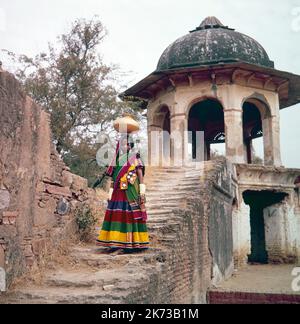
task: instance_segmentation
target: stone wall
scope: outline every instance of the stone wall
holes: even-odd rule
[[[299,238],[298,217],[295,213],[295,206],[291,203],[292,201],[289,197],[280,203],[269,207],[264,210],[264,216],[266,231],[266,244],[268,253],[269,261],[273,263],[296,263],[300,257],[299,250]]]
[[[295,208],[294,210],[296,222],[296,227],[295,229],[297,233],[300,233],[300,189],[298,188],[296,190],[295,188],[294,200],[294,204]],[[297,235],[297,239],[296,241],[297,245],[297,249],[298,263],[300,263],[300,235]]]
[[[234,261],[236,268],[241,267],[247,264],[248,260],[248,256],[251,252],[251,242],[250,211],[250,207],[245,204],[243,200],[237,201],[234,207],[233,212],[233,239]]]
[[[215,174],[213,179],[211,192],[208,192],[210,200],[207,205],[209,209],[209,246],[213,259],[213,279],[212,283],[216,285],[222,281],[230,278],[234,270],[233,245],[233,226],[232,221],[234,204],[237,192],[237,182],[235,170],[232,164],[227,161],[224,165],[218,165],[215,170]]]
[[[49,115],[24,94],[17,80],[9,73],[1,71],[0,76],[0,268],[5,271],[8,286],[13,278],[23,273],[28,266],[32,266],[47,246],[52,246],[55,241],[56,245],[60,240],[68,237],[76,229],[73,214],[77,205],[87,201],[93,200],[94,191],[89,189],[86,180],[70,173],[69,169],[63,162],[55,150],[52,140],[49,119]]]

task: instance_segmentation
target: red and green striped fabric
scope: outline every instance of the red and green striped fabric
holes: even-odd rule
[[[106,247],[132,249],[147,249],[150,245],[146,221],[145,212],[140,209],[137,203],[139,192],[139,181],[138,177],[132,186],[130,183],[127,190],[122,190],[118,187],[115,188],[110,202],[109,203],[107,208],[103,225],[97,240],[98,245]],[[115,182],[122,167],[126,162],[127,156],[125,155],[120,158],[120,165],[114,169],[113,179]]]

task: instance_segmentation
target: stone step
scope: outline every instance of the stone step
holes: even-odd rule
[[[183,174],[181,175],[156,175],[146,178],[145,177],[145,182],[149,184],[152,183],[159,181],[162,182],[166,181],[170,181],[172,182],[180,180],[180,181],[184,180],[188,180],[192,181],[194,180],[198,180],[201,178],[202,174],[198,173],[200,174],[190,175]]]
[[[189,195],[191,193],[189,192],[196,190],[200,188],[200,185],[196,184],[192,185],[184,185],[180,184],[178,188],[178,189],[182,190],[186,190]]]
[[[200,176],[196,176],[198,177],[183,177],[180,181],[180,182],[185,183],[197,183],[201,182]]]
[[[172,208],[181,205],[181,203],[177,201],[170,202],[169,200],[166,202],[162,202],[162,200],[160,205],[157,201],[149,202],[146,203],[146,208],[151,209],[159,209],[168,207]]]
[[[171,209],[176,208],[179,206],[185,205],[186,202],[183,200],[177,200],[172,203],[166,202],[169,200],[162,200],[158,201],[155,199],[151,200],[149,198],[146,204],[146,209],[164,209],[164,211],[166,207],[173,208]]]
[[[187,196],[188,194],[188,192],[186,191],[182,191],[178,190],[174,191],[170,190],[169,192],[164,194],[160,191],[154,191],[154,190],[146,193],[146,197],[151,197],[155,198],[160,197],[167,199],[166,200],[172,197],[177,197],[179,196],[183,198]]]
[[[165,224],[166,222],[166,217],[160,217],[159,215],[150,219],[148,219],[147,224],[147,226],[151,227],[151,226],[155,225],[160,226],[161,224]]]
[[[164,183],[168,182],[171,183],[175,183],[182,179],[185,179],[185,177],[177,177],[176,175],[176,178],[165,176],[167,177],[162,177],[156,176],[158,177],[153,177],[149,179],[145,179],[145,183],[149,185],[151,184],[160,183]]]
[[[168,184],[163,185],[161,184],[156,185],[148,186],[147,187],[148,192],[155,191],[169,191],[178,190],[179,188],[183,190],[190,190],[191,188],[194,189],[198,188],[200,186],[200,182],[198,183],[190,183],[192,184],[179,183],[175,184],[172,186]]]
[[[155,182],[146,184],[147,189],[150,190],[151,187],[151,190],[159,188],[167,189],[169,188],[173,188],[177,186],[180,181],[176,181],[174,182],[167,180],[163,181],[160,180],[156,181]]]
[[[182,206],[186,204],[186,200],[184,199],[163,200],[165,199],[158,200],[154,199],[152,200],[148,200],[146,204],[146,208],[151,209],[164,209],[169,206],[171,208],[178,207]]]
[[[147,228],[148,226],[148,231],[153,231],[161,229],[165,227],[166,225],[166,219],[164,219],[163,223],[162,221],[158,223],[153,221],[148,221]]]
[[[163,203],[167,201],[168,202],[177,202],[185,199],[181,196],[175,196],[173,195],[171,196],[166,199],[166,198],[162,196],[155,198],[155,199],[151,197],[152,198],[150,198],[147,196],[149,198],[148,201],[149,202],[158,204],[159,203]]]
[[[48,287],[50,286],[42,287],[35,287],[33,286],[21,291],[17,291],[7,294],[4,298],[4,303],[9,304],[80,304],[99,304],[106,303],[119,304],[123,301],[126,294],[126,290],[114,292],[113,296],[108,297],[108,292],[99,288],[97,289],[86,288],[84,289],[80,288],[76,288]],[[115,287],[111,287],[112,290]]]
[[[165,191],[166,195],[167,194],[171,191],[171,193],[174,189],[178,188],[179,184],[178,183],[171,185],[161,185],[161,183],[157,183],[155,184],[146,186],[146,194],[148,193]]]
[[[145,179],[150,180],[154,179],[157,180],[162,180],[167,179],[174,180],[178,178],[182,178],[185,177],[185,174],[177,173],[164,173],[162,174],[156,173],[149,176],[146,176]]]
[[[147,189],[148,192],[165,192],[167,193],[171,191],[177,191],[181,186],[181,184],[184,188],[188,188],[190,186],[186,186],[179,183],[172,185],[168,185],[162,186],[159,183],[154,186],[148,186]]]
[[[200,183],[200,179],[196,178],[198,179],[191,178],[193,179],[181,178],[183,179],[176,179],[176,181],[173,181],[169,179],[153,181],[153,182],[148,183],[148,187],[157,187],[158,185],[161,187],[171,187],[178,184],[182,184],[191,185]]]
[[[155,214],[152,214],[154,215],[148,214],[148,219],[147,223],[151,224],[156,223],[154,224],[161,223],[165,223],[167,218],[173,217],[174,214],[172,213],[159,213]],[[161,221],[161,219],[164,219],[164,221]]]
[[[174,224],[169,224],[167,223],[167,219],[165,219],[164,223],[157,223],[159,224],[154,223],[148,224],[148,231],[151,232],[159,231],[160,230],[169,228],[170,230],[170,227]],[[176,225],[179,226],[179,225],[180,224]]]
[[[64,271],[60,271],[49,275],[45,281],[45,284],[51,287],[52,286],[64,288],[68,288],[72,287],[77,288],[86,288],[97,287],[103,289],[103,285],[113,285],[117,282],[117,278],[110,276],[111,271],[102,271],[97,273],[85,272],[87,273],[78,272]]]
[[[91,267],[101,267],[101,269],[118,269],[128,265],[132,262],[133,259],[131,255],[112,255],[105,253],[106,248],[98,247],[94,245],[91,245],[86,247],[74,247],[70,253],[72,258],[78,262],[76,263],[82,263],[86,264]],[[144,253],[140,255],[134,255],[135,262],[143,263]],[[149,255],[149,252],[145,252],[145,254]]]
[[[164,176],[180,176],[185,174],[187,172],[183,171],[178,172],[168,171],[169,172],[165,171],[160,171],[156,170],[158,171],[154,171],[148,174],[146,172],[146,177]]]
[[[160,210],[165,210],[163,211],[168,210],[166,211],[170,210],[173,211],[174,209],[181,208],[181,206],[177,205],[169,205],[167,206],[159,206]],[[153,206],[152,207],[148,207],[146,206],[147,211],[148,215],[150,212],[150,215],[152,211],[156,211],[157,209],[157,207]]]
[[[168,167],[164,168],[162,168],[152,169],[151,172],[170,173],[181,173],[186,171],[187,169],[182,168]],[[192,170],[190,169],[188,169],[188,170]]]
[[[151,210],[148,212],[146,213],[150,216],[153,215],[157,215],[161,214],[166,215],[172,214],[172,209],[170,208],[168,209],[159,209]]]
[[[153,190],[163,189],[166,190],[170,189],[175,188],[177,187],[179,183],[181,183],[180,181],[172,182],[167,180],[165,181],[156,181],[152,183],[147,184],[146,182],[146,187],[148,191]]]

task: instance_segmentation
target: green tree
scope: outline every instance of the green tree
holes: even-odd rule
[[[111,122],[121,115],[126,112],[136,116],[138,120],[143,119],[138,103],[126,103],[117,98],[120,91],[119,81],[116,76],[118,72],[118,67],[105,65],[102,58],[99,54],[101,45],[107,33],[101,22],[96,17],[91,20],[79,19],[74,22],[69,32],[58,37],[56,46],[49,44],[48,53],[41,53],[32,58],[25,55],[19,55],[6,51],[10,58],[18,68],[14,72],[23,85],[26,92],[47,111],[51,114],[51,125],[54,143],[66,163],[70,166],[72,171],[87,178],[92,182],[99,170],[96,164],[96,153],[99,147],[94,140],[100,131],[111,132]]]

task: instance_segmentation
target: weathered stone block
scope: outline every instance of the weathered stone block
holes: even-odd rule
[[[9,219],[7,217],[3,217],[1,223],[4,225],[10,225]]]
[[[3,209],[8,208],[10,204],[10,194],[7,190],[1,189],[0,192],[0,210]]]
[[[113,285],[105,285],[104,287],[103,285],[103,290],[107,292],[110,291],[111,291],[116,287]]]
[[[60,182],[58,179],[54,179],[46,177],[43,178],[43,183],[46,184],[48,184],[56,186],[62,186],[61,180]]]
[[[12,211],[5,211],[7,212],[3,212],[3,224],[6,225],[14,225],[16,224],[16,220],[19,214],[17,211],[10,212]]]
[[[73,182],[73,176],[71,172],[65,170],[65,171],[62,172],[62,185],[65,187],[71,187],[71,186]]]
[[[44,192],[45,190],[45,184],[42,182],[38,182],[36,189],[37,192],[40,193]]]
[[[41,208],[45,208],[46,206],[46,202],[42,201],[39,201],[38,206]]]
[[[54,195],[68,197],[72,197],[72,194],[69,188],[67,187],[60,187],[47,184],[46,187],[46,192],[47,192]]]
[[[55,223],[55,219],[54,214],[56,209],[56,205],[57,203],[55,199],[56,198],[50,197],[48,201],[44,201],[38,203],[39,208],[36,212],[34,216],[34,225],[39,227],[42,226],[53,224]],[[43,205],[39,206],[40,203]]]
[[[47,244],[47,240],[45,239],[40,239],[38,240],[34,240],[32,243],[32,250],[34,254],[34,255],[38,256],[41,255],[42,252],[45,251]]]
[[[79,176],[75,175],[72,175],[73,179],[73,181],[71,189],[75,190],[76,191],[80,190],[81,189],[86,189],[88,186],[88,180]]]

